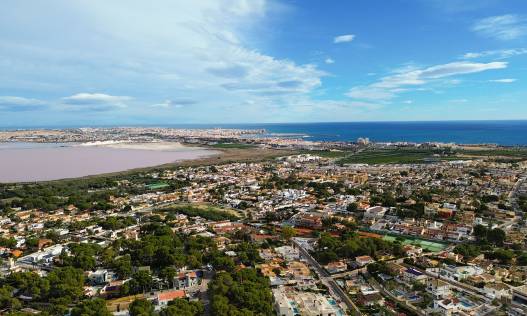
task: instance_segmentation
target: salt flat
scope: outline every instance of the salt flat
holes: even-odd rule
[[[179,161],[203,158],[219,154],[220,152],[197,147],[189,147],[176,143],[133,143],[103,144],[92,146],[82,146],[78,144],[44,144],[22,143],[0,143],[0,182],[20,182],[53,180],[86,176],[122,171],[138,168],[150,167]]]

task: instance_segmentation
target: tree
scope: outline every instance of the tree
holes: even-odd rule
[[[132,268],[131,257],[130,255],[125,255],[123,256],[118,258],[113,261],[113,265],[112,266],[120,278],[126,278],[130,276],[132,272]]]
[[[200,302],[189,302],[183,299],[175,299],[169,302],[167,307],[160,312],[160,316],[195,316],[202,315],[204,311],[204,305]]]
[[[9,286],[3,285],[5,286],[0,287],[0,309],[16,309],[21,307],[21,305],[20,301],[12,296],[13,289]]]
[[[353,202],[353,203],[348,204],[347,209],[347,211],[353,213],[357,211],[358,209],[358,203]]]
[[[496,228],[489,231],[488,231],[487,235],[487,239],[489,242],[494,244],[498,246],[502,246],[504,241],[505,241],[506,235],[506,234],[502,229]]]
[[[5,282],[14,288],[19,289],[17,294],[26,296],[31,297],[35,300],[43,300],[48,296],[50,288],[50,284],[48,278],[42,278],[37,274],[33,272],[15,272],[6,277]]]
[[[460,244],[455,247],[453,251],[455,253],[460,254],[467,260],[471,259],[480,255],[481,251],[478,245],[464,244]]]
[[[133,274],[132,279],[130,282],[130,286],[133,293],[137,293],[146,292],[146,291],[151,289],[153,282],[152,276],[151,275],[149,271],[141,270]]]
[[[49,273],[46,278],[48,279],[50,287],[49,292],[50,297],[55,298],[63,298],[66,302],[70,301],[74,301],[78,299],[83,295],[84,291],[84,272],[80,269],[73,268],[68,266],[69,267],[56,268]]]
[[[523,253],[517,257],[517,262],[519,265],[523,265],[523,266],[527,265],[527,253]]]
[[[475,226],[474,225],[474,229],[473,233],[477,240],[480,241],[486,241],[487,235],[487,228],[484,226],[479,224]]]
[[[171,267],[167,267],[163,269],[162,269],[159,274],[159,277],[163,278],[173,289],[174,286],[174,278],[175,278],[177,274],[177,270],[175,268]]]
[[[509,264],[512,260],[514,256],[514,252],[513,251],[501,248],[496,248],[493,253],[490,254],[490,258],[491,257],[500,261],[500,263],[505,264]]]
[[[96,267],[96,255],[100,250],[100,246],[96,244],[80,243],[69,244],[69,248],[71,252],[71,255],[67,255],[63,253],[61,256],[64,265],[70,265],[74,267],[82,269],[83,271],[92,270]]]
[[[273,313],[272,304],[272,298],[269,281],[268,279],[258,274],[257,270],[250,268],[246,268],[233,273],[221,272],[217,273],[214,279],[209,285],[209,292],[211,299],[211,311],[213,315],[223,316],[238,315],[270,315]]]
[[[129,308],[129,312],[130,316],[153,316],[155,315],[154,311],[154,307],[150,301],[143,299],[136,299],[130,304]]]
[[[73,308],[71,312],[71,316],[111,316],[112,314],[107,310],[105,300],[98,298],[90,300],[86,300],[82,302]]]
[[[281,237],[285,240],[289,241],[290,239],[296,235],[296,231],[293,227],[289,226],[283,226],[281,230]]]

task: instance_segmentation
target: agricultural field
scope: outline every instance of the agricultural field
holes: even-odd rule
[[[350,155],[338,160],[339,164],[363,163],[370,164],[400,164],[423,163],[427,162],[429,160],[461,160],[464,158],[451,154],[445,154],[435,150],[419,149],[369,149],[358,153]]]
[[[218,143],[210,146],[213,148],[222,149],[246,149],[255,148],[256,146],[251,144],[237,143]]]

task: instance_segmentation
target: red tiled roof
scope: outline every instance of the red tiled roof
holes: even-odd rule
[[[161,301],[170,301],[177,298],[184,298],[185,296],[185,291],[183,290],[173,290],[175,291],[171,291],[160,293],[158,295],[158,300]]]

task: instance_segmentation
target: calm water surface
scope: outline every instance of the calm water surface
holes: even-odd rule
[[[190,148],[173,149],[169,151],[113,148],[105,147],[85,147],[56,144],[12,143],[0,143],[0,182],[20,182],[53,180],[67,178],[72,178],[121,171],[138,168],[160,165],[177,161],[201,158],[213,155],[218,152],[204,149]]]

